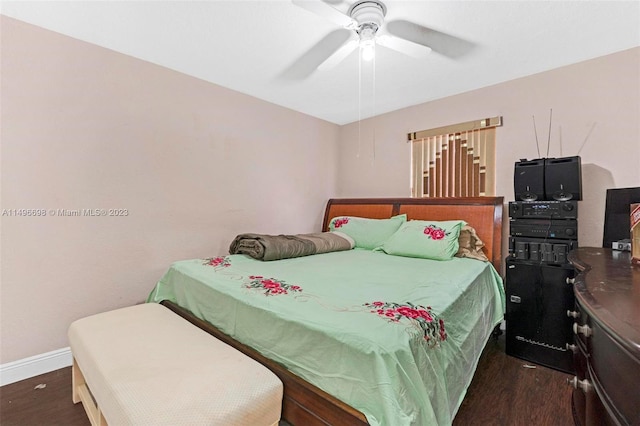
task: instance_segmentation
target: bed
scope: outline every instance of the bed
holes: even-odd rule
[[[474,228],[484,245],[487,262],[458,257],[444,261],[394,255],[363,248],[264,262],[242,255],[226,255],[175,262],[152,291],[147,301],[160,303],[270,368],[284,383],[283,418],[294,425],[450,424],[464,397],[484,346],[504,314],[504,293],[499,275],[501,257],[502,196],[468,198],[416,199],[411,198],[359,199],[331,199],[326,205],[322,231],[328,231],[332,219],[346,217],[385,219],[406,215],[406,220],[463,220]]]

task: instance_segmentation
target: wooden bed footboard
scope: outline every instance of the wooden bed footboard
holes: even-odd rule
[[[470,198],[397,198],[333,199],[328,201],[325,212],[322,231],[327,231],[330,220],[337,216],[353,216],[382,219],[401,214],[407,214],[408,220],[464,220],[476,229],[477,235],[485,242],[484,252],[499,273],[502,255],[501,250],[503,197],[472,197]],[[183,308],[169,301],[163,301],[162,304],[200,328],[266,366],[280,378],[284,385],[283,410],[283,419],[296,426],[303,425],[308,426],[333,425],[356,426],[368,424],[364,414],[297,376],[281,365],[265,357],[250,347],[238,342],[212,325],[196,317]]]

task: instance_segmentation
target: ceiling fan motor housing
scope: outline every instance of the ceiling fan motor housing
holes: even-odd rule
[[[358,23],[358,28],[365,26],[375,26],[375,30],[381,27],[386,13],[386,7],[382,2],[374,0],[366,0],[364,1],[356,2],[349,8],[349,16]]]

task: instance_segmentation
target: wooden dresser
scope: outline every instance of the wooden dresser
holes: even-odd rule
[[[574,421],[579,425],[640,425],[640,267],[630,264],[630,253],[601,248],[580,248],[570,253],[569,260],[577,270],[574,287],[577,310],[566,313],[574,318],[575,347],[573,346],[576,376],[571,382],[574,387],[572,405]]]

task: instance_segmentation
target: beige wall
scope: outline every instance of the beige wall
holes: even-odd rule
[[[558,157],[580,155],[582,160],[583,201],[579,202],[579,242],[581,246],[601,246],[603,228],[606,188],[640,186],[640,47],[485,88],[381,115],[360,123],[341,126],[338,178],[339,196],[409,196],[410,162],[410,148],[406,140],[406,133],[487,117],[502,116],[505,124],[497,130],[497,177],[496,194],[504,196],[506,202],[513,199],[513,164],[521,158],[539,158],[536,147],[532,116],[536,119],[541,157],[546,155],[550,112],[553,108],[549,157]],[[509,226],[505,223],[505,238]]]
[[[128,209],[127,217],[2,217],[1,347],[0,364],[67,347],[66,330],[70,322],[80,317],[142,301],[173,260],[226,254],[230,240],[240,232],[312,232],[320,229],[324,203],[335,193],[337,126],[154,65],[2,16],[1,145],[2,209]]]

